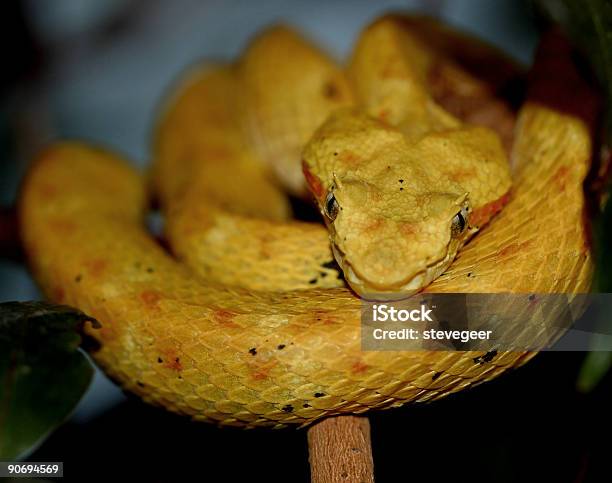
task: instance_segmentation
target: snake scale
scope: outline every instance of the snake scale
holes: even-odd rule
[[[257,37],[235,64],[208,64],[191,70],[164,104],[155,134],[153,171],[148,181],[115,153],[79,142],[61,142],[48,147],[33,164],[21,191],[20,216],[23,241],[34,276],[50,300],[76,306],[102,322],[101,329],[85,328],[100,345],[91,355],[116,382],[147,401],[196,419],[243,427],[306,424],[323,417],[436,399],[492,378],[529,360],[533,352],[503,352],[483,360],[481,352],[365,352],[361,350],[359,292],[392,290],[440,292],[580,293],[589,291],[592,265],[583,217],[585,206],[582,184],[590,165],[591,141],[588,127],[581,119],[536,102],[526,102],[519,111],[511,147],[512,185],[502,142],[491,129],[465,124],[434,101],[428,90],[427,73],[436,68],[454,91],[472,93],[484,85],[453,62],[449,46],[474,42],[418,19],[389,15],[373,23],[361,35],[347,69],[340,68],[323,53],[287,27],[275,27]],[[326,218],[329,231],[319,224],[291,220],[291,207],[277,184],[279,178],[296,197],[310,189]],[[143,227],[152,185],[165,216],[172,257]],[[343,270],[352,291],[339,274],[334,257]],[[434,195],[426,186],[438,182]]]

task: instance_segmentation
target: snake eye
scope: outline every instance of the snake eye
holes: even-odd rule
[[[329,192],[327,196],[325,202],[324,209],[326,216],[331,220],[329,221],[334,221],[338,213],[339,209],[339,205],[333,193],[334,192]]]
[[[463,210],[462,210],[456,214],[452,220],[451,225],[451,234],[453,237],[457,237],[462,234],[465,230],[467,226],[466,219],[464,215]]]

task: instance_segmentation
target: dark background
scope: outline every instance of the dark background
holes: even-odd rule
[[[612,378],[609,374],[588,396],[575,391],[575,382],[584,354],[547,352],[540,354],[526,365],[493,381],[433,403],[417,404],[370,414],[376,482],[457,481],[466,482],[608,482],[612,473],[610,456],[612,427],[609,413],[612,406]],[[241,430],[194,423],[131,398],[85,424],[68,423],[56,432],[30,459],[34,461],[64,461],[64,475],[73,481],[109,481],[122,475],[133,481],[169,482],[178,481],[240,481],[309,482],[309,472],[305,430]]]

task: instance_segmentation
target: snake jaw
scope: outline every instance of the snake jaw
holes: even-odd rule
[[[384,286],[371,282],[358,272],[354,268],[339,251],[335,245],[332,245],[332,250],[337,261],[343,270],[347,282],[350,286],[357,294],[366,298],[372,295],[378,296],[383,295],[387,297],[394,296],[404,297],[412,295],[419,292],[441,275],[451,264],[454,259],[456,254],[456,250],[452,253],[449,251],[443,259],[408,277],[397,284]]]
[[[398,296],[409,296],[420,291],[428,285],[445,271],[452,263],[461,244],[454,240],[449,243],[449,248],[443,258],[432,264],[428,265],[417,271],[412,273],[408,276],[400,281],[392,284],[378,283],[369,279],[357,268],[349,261],[344,253],[332,240],[331,246],[334,257],[344,273],[345,279],[354,292],[361,296],[375,295]]]
[[[346,281],[357,294],[366,296],[370,294],[408,296],[422,290],[445,271],[452,263],[459,249],[478,229],[471,224],[472,210],[468,192],[428,194],[430,209],[426,217],[419,219],[406,212],[395,218],[364,217],[363,207],[370,203],[355,203],[341,191],[336,192],[345,209],[334,222],[325,218],[334,257],[344,273]],[[460,214],[465,217],[463,228],[457,233],[452,220]]]

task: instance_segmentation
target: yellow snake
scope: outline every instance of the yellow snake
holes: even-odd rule
[[[208,65],[191,72],[165,105],[155,136],[153,184],[167,220],[166,232],[174,257],[167,254],[142,226],[148,203],[147,186],[140,174],[114,153],[72,141],[51,146],[35,161],[22,189],[20,211],[23,240],[34,275],[50,299],[78,307],[102,322],[102,329],[86,329],[101,345],[92,355],[110,376],[145,400],[199,420],[249,427],[307,423],[328,415],[352,413],[438,398],[493,377],[528,360],[534,353],[506,352],[483,358],[476,352],[363,352],[360,347],[360,298],[342,282],[332,262],[332,247],[354,291],[420,290],[436,292],[585,292],[589,290],[592,267],[584,225],[582,183],[590,165],[591,143],[588,127],[580,119],[531,101],[520,109],[512,147],[512,191],[499,138],[485,127],[470,127],[442,109],[427,92],[427,71],[440,64],[457,89],[478,89],[479,84],[419,34],[419,21],[387,16],[370,25],[360,37],[346,73],[320,51],[287,28],[273,28],[256,39],[235,65]],[[302,196],[306,184],[299,170],[303,145],[304,172],[332,231],[315,224],[290,221],[290,208],[275,180],[283,179],[293,193]],[[454,257],[466,238],[491,218],[490,222]]]

